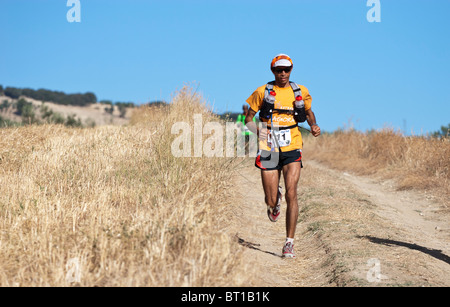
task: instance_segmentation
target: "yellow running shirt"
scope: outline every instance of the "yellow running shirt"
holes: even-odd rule
[[[290,128],[288,132],[279,131],[283,134],[280,140],[280,147],[283,152],[302,149],[303,145],[302,138],[299,128]],[[276,92],[274,109],[292,110],[293,112],[295,98],[294,93],[291,87],[281,88],[275,85],[273,89]],[[264,96],[266,85],[264,85],[256,89],[256,90],[246,101],[249,105],[251,109],[257,113],[261,108],[263,104]],[[274,112],[272,116],[273,124],[276,126],[291,126],[296,124],[293,115]],[[305,105],[305,110],[311,109],[312,99],[307,88],[301,85],[299,85]],[[267,140],[260,140],[259,145],[259,149],[264,150],[271,150],[271,147],[267,145]],[[268,126],[272,126],[271,120],[262,119],[262,121],[267,123]]]

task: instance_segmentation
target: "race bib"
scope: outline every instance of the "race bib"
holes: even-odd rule
[[[285,147],[290,145],[291,143],[291,134],[290,129],[285,129],[287,130],[271,130],[268,134],[268,146],[272,148],[275,147]]]

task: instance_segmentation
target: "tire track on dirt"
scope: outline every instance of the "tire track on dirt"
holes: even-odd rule
[[[408,269],[403,272],[412,284],[417,283],[423,285],[450,286],[450,231],[449,218],[443,209],[447,205],[438,203],[416,191],[397,191],[393,181],[377,181],[372,178],[352,175],[348,173],[331,170],[323,165],[316,162],[311,162],[314,167],[322,171],[326,171],[341,179],[349,182],[362,194],[367,195],[374,207],[371,211],[384,220],[386,233],[381,237],[366,235],[361,237],[373,243],[384,247],[384,254],[392,254],[394,250],[398,259],[404,257],[408,259]],[[392,279],[400,278],[394,274],[391,274]]]

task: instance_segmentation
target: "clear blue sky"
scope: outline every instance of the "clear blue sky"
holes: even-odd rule
[[[155,1],[133,0],[81,0],[81,23],[69,23],[66,18],[67,11],[66,0],[0,0],[0,84],[4,86],[43,88],[73,93],[93,91],[99,100],[132,101],[139,104],[153,100],[170,100],[173,93],[187,83],[193,84],[218,113],[229,111],[239,112],[247,97],[258,87],[273,79],[268,65],[275,54],[286,53],[293,58],[294,68],[290,79],[308,87],[313,98],[313,109],[323,130],[331,131],[352,122],[355,128],[363,131],[389,126],[417,134],[439,130],[440,126],[450,124],[450,0],[381,0],[381,23],[369,23],[365,17],[369,9],[366,0],[287,0],[283,1],[249,0],[175,0]]]

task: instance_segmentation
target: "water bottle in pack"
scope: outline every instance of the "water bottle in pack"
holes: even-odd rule
[[[270,119],[273,112],[275,102],[276,98],[275,99],[276,93],[272,90],[271,90],[268,95],[264,99],[262,108],[260,110],[260,119]]]
[[[297,122],[301,122],[301,123],[306,121],[306,117],[305,106],[302,96],[297,96],[296,98],[295,96],[294,111],[294,118]]]

